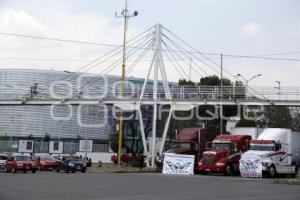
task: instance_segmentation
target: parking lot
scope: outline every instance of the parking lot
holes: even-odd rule
[[[75,200],[96,200],[103,199],[112,200],[119,199],[142,200],[165,199],[220,199],[227,200],[241,199],[245,200],[254,199],[272,200],[281,199],[300,199],[300,189],[299,185],[292,185],[274,184],[272,179],[248,179],[237,177],[211,176],[202,176],[198,175],[192,176],[174,176],[151,173],[112,174],[98,173],[80,173],[72,174],[48,172],[38,172],[35,174],[28,173],[6,174],[0,172],[0,200],[13,200],[18,199],[27,200],[66,200],[70,199]]]

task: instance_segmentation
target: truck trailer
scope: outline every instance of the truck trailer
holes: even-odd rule
[[[241,160],[240,164],[240,168],[244,170],[246,175],[244,176],[251,176],[251,170],[261,169],[261,173],[252,173],[256,176],[259,175],[264,176],[275,177],[279,174],[289,175],[296,176],[300,158],[300,132],[294,132],[290,129],[276,128],[267,128],[262,132],[256,140],[252,140],[250,144],[250,150],[244,153]],[[249,170],[249,173],[246,171]]]

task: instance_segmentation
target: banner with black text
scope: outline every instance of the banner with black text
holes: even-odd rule
[[[163,164],[163,168],[162,173],[165,174],[172,174],[189,175],[193,175],[194,173],[194,162],[195,156],[193,155],[186,155],[169,153],[165,153],[164,156]]]

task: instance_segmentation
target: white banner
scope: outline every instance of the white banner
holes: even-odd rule
[[[19,140],[18,151],[20,153],[32,153],[33,151],[33,140]]]
[[[262,163],[261,156],[256,154],[250,153],[245,153],[241,156],[239,168],[241,176],[244,177],[262,177]]]
[[[194,162],[195,156],[193,155],[186,155],[169,153],[165,153],[164,156],[163,164],[163,168],[162,173],[165,174],[174,174],[189,175],[193,175],[194,173]]]
[[[86,152],[84,151],[91,152],[92,152],[93,142],[93,140],[86,140],[88,141],[84,140],[80,140],[79,149],[80,152]]]
[[[63,153],[63,142],[61,141],[50,141],[49,144],[49,153],[59,154]]]

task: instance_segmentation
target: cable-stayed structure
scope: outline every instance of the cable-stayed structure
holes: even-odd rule
[[[223,105],[235,105],[239,106],[258,105],[293,106],[300,106],[300,88],[280,88],[280,90],[271,87],[259,91],[246,85],[214,86],[184,86],[176,84],[179,78],[189,80],[193,72],[193,79],[199,80],[204,77],[215,75],[228,79],[234,82],[236,78],[226,67],[221,70],[221,63],[202,53],[166,28],[161,25],[157,24],[127,41],[126,57],[128,61],[126,65],[126,79],[124,96],[121,96],[120,87],[121,77],[112,74],[120,73],[123,61],[121,46],[115,46],[106,53],[79,68],[74,72],[61,72],[48,78],[47,72],[36,72],[31,74],[27,71],[17,72],[12,70],[1,72],[0,109],[1,106],[7,110],[14,107],[14,112],[18,112],[17,107],[28,108],[37,107],[45,113],[40,107],[49,107],[64,108],[59,114],[64,115],[68,109],[75,113],[84,105],[92,105],[96,107],[116,107],[124,112],[136,112],[142,139],[144,153],[152,164],[156,152],[162,152],[172,114],[177,111],[188,111],[203,105],[214,105],[219,108]],[[156,123],[160,105],[167,105],[168,113],[162,133],[162,141],[160,146],[156,145],[157,136],[156,129]],[[152,107],[152,136],[146,139],[144,120],[144,114],[140,108],[145,105]],[[111,128],[107,125],[104,129],[100,128],[96,131],[105,131],[106,137]],[[139,71],[142,78],[131,78],[135,71]],[[82,133],[77,127],[71,130],[81,137]],[[93,120],[100,119],[105,121],[105,116],[99,117],[96,112]],[[30,81],[23,81],[24,76],[30,76]],[[95,112],[95,107],[86,112]],[[52,131],[50,124],[46,130]],[[30,126],[30,121],[24,125]],[[70,133],[70,137],[77,137]],[[95,70],[99,73],[90,73]],[[176,82],[170,82],[175,78]],[[46,114],[43,118],[49,118]],[[35,131],[32,127],[29,131]],[[67,129],[63,133],[67,135]],[[23,111],[20,115],[24,115]]]

